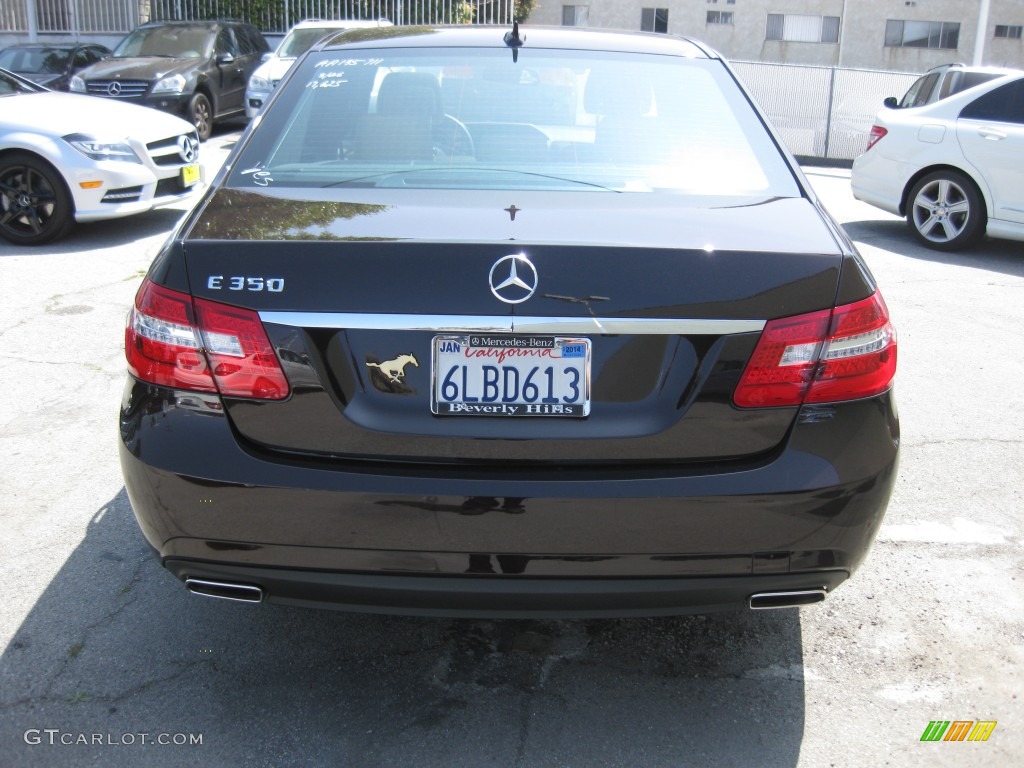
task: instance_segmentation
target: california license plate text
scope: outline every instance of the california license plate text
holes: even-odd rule
[[[434,383],[433,412],[444,415],[517,416],[586,416],[589,412],[589,340],[542,337],[436,337],[434,343]]]

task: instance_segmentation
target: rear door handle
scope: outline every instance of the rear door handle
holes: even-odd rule
[[[981,128],[977,131],[979,135],[987,140],[998,141],[1007,138],[1007,134],[996,129],[990,128]]]

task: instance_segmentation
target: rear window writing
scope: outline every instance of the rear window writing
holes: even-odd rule
[[[272,176],[272,186],[539,189],[633,192],[679,191],[703,194],[796,194],[795,182],[773,142],[728,73],[718,62],[661,56],[541,50],[524,52],[515,63],[504,50],[390,49],[380,55],[362,50],[359,57],[338,56],[336,51],[312,54],[264,114],[237,167],[230,184],[241,187],[262,186]]]

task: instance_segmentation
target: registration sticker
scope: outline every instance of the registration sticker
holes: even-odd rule
[[[197,164],[190,164],[181,168],[181,182],[184,187],[189,187],[194,185],[200,181],[201,175],[200,166]]]
[[[440,335],[433,338],[431,411],[438,415],[454,415],[504,417],[586,417],[590,411],[591,340],[565,337],[472,334],[468,335]]]

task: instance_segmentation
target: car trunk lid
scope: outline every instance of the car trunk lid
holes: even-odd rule
[[[842,256],[831,231],[812,202],[801,198],[717,201],[717,206],[679,197],[652,204],[650,196],[593,195],[580,207],[580,195],[433,192],[445,198],[427,206],[389,193],[388,203],[357,189],[332,202],[228,190],[219,192],[193,224],[184,248],[193,295],[258,310],[293,390],[283,403],[225,398],[227,412],[242,437],[267,450],[318,457],[411,462],[553,462],[666,463],[746,459],[769,453],[785,438],[798,408],[739,409],[731,403],[732,393],[766,320],[830,307],[835,301]],[[573,381],[554,383],[543,354],[514,373],[510,352],[523,346],[577,350],[575,391],[589,403],[586,414],[551,407],[573,395]],[[512,277],[509,257],[526,260],[536,269],[534,294],[518,303],[506,303],[493,288]],[[508,396],[519,392],[533,367],[538,390],[532,411]],[[492,356],[464,371],[451,364],[467,346]],[[444,407],[445,376],[464,407],[455,412]],[[506,299],[520,300],[526,289],[514,287]]]

